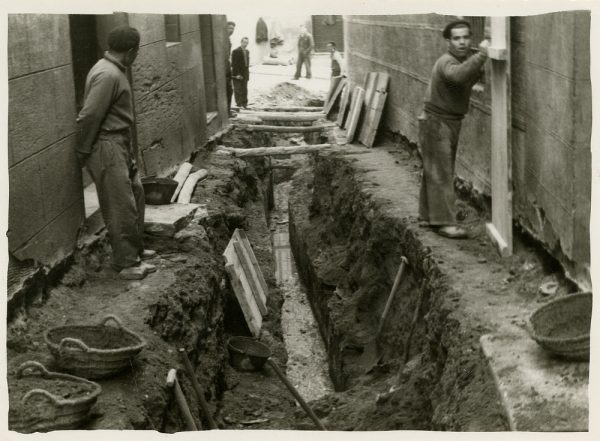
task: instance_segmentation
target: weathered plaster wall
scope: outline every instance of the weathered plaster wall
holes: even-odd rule
[[[589,244],[591,100],[589,30],[590,14],[584,10],[511,18],[512,130],[514,204],[515,219],[549,249],[580,282],[586,284],[589,279]],[[376,70],[388,72],[391,76],[388,98],[382,124],[390,130],[403,135],[413,142],[417,143],[417,118],[422,109],[422,101],[434,62],[446,49],[440,31],[446,23],[455,17],[428,14],[424,15],[369,16],[345,16],[344,29],[350,81],[356,85],[362,85],[367,72]],[[472,183],[477,190],[490,195],[490,127],[491,99],[489,86],[482,92],[472,92],[470,115],[464,120],[457,160],[457,174]],[[489,65],[483,83],[489,83]]]
[[[47,264],[70,253],[76,242],[78,230],[83,220],[83,194],[81,188],[81,173],[75,153],[75,96],[72,71],[68,15],[33,15],[19,14],[8,16],[8,67],[9,89],[8,142],[9,187],[9,249],[18,259],[33,258]]]

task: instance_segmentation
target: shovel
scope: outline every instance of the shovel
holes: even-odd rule
[[[377,345],[377,340],[381,333],[396,293],[399,287],[401,279],[408,261],[403,255],[401,258],[401,263],[396,275],[393,286],[388,297],[384,310],[380,319],[376,335],[365,347],[361,356],[358,361],[358,365],[365,373],[369,373],[379,362],[382,356]]]

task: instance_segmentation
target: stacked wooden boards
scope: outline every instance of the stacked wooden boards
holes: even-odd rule
[[[338,117],[336,122],[338,126],[346,129],[346,140],[351,143],[358,131],[358,140],[367,147],[372,147],[380,123],[383,110],[387,97],[387,90],[390,78],[388,73],[380,72],[369,72],[365,78],[364,87],[355,87],[353,91],[344,78],[336,83],[335,90],[332,90],[324,107],[324,111],[327,115],[333,107],[337,99],[341,95]],[[346,112],[349,104],[349,111]]]
[[[268,288],[257,260],[244,230],[236,228],[231,239],[223,254],[226,259],[226,270],[230,278],[231,284],[249,329],[253,336],[259,337],[262,325],[262,318],[267,312],[266,304],[268,293]]]

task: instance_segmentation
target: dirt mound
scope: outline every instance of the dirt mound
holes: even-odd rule
[[[257,98],[255,104],[257,106],[322,106],[324,97],[320,95],[305,89],[299,86],[289,82],[283,82],[275,86],[266,94]]]

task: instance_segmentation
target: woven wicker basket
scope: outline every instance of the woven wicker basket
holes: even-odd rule
[[[55,430],[66,430],[79,428],[88,418],[90,409],[95,403],[102,390],[99,384],[72,375],[50,372],[40,363],[33,361],[27,361],[20,366],[17,373],[17,377],[39,375],[40,388],[31,389],[24,395],[18,408],[9,408],[9,429],[15,431],[23,433],[44,432]],[[74,398],[66,399],[57,396],[43,389],[45,380],[57,380],[67,382],[83,383],[91,388],[91,392]]]
[[[67,372],[90,379],[97,379],[107,377],[115,374],[130,366],[133,358],[147,345],[142,338],[122,325],[120,320],[115,315],[107,315],[98,325],[82,326],[63,326],[50,329],[45,334],[45,341],[60,367]],[[118,327],[105,326],[108,320],[114,321]]]
[[[530,317],[531,329],[531,336],[539,345],[552,354],[571,360],[589,360],[590,333],[592,306],[592,293],[579,293],[568,295],[549,302],[535,311]]]

